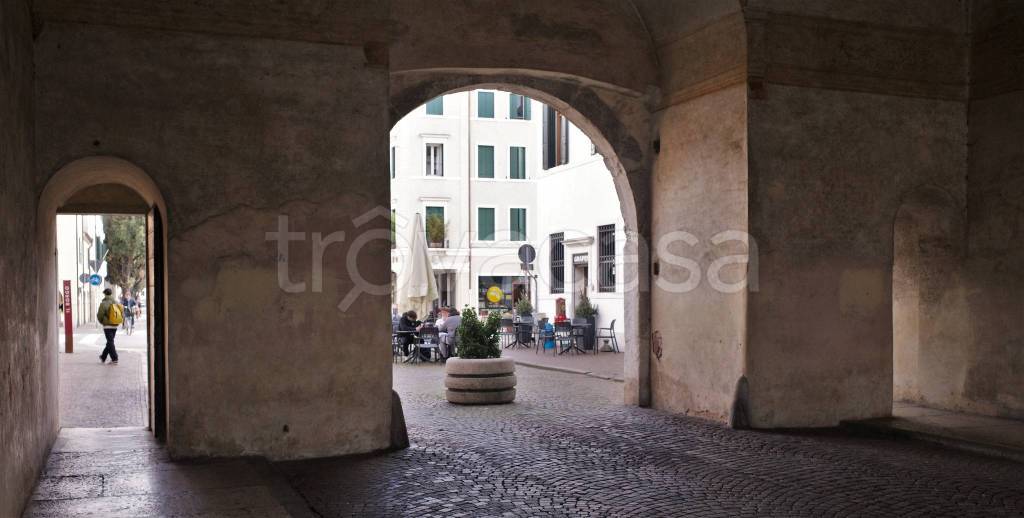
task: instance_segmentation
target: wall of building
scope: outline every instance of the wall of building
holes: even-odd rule
[[[106,285],[95,286],[80,281],[80,275],[98,274],[105,279],[107,274],[105,261],[96,271],[89,262],[96,257],[96,239],[105,240],[101,215],[62,214],[56,217],[56,231],[58,290],[65,280],[71,281],[72,318],[75,327],[96,323],[95,314],[103,297],[102,292]],[[63,314],[59,312],[58,317],[63,323]],[[88,241],[83,235],[89,235]]]
[[[748,366],[751,420],[754,426],[832,426],[841,420],[889,415],[892,400],[893,324],[892,290],[893,222],[904,197],[925,184],[947,191],[953,200],[963,200],[966,144],[964,12],[959,2],[902,5],[900,18],[880,4],[853,8],[848,3],[832,2],[834,9],[798,2],[759,2],[755,7],[766,11],[749,29],[761,48],[751,51],[751,69],[755,74],[749,107],[750,157],[750,228],[759,245],[760,292],[750,294]]]
[[[534,242],[538,256],[535,272],[538,276],[538,310],[553,320],[556,314],[556,303],[559,298],[565,299],[567,317],[572,318],[579,297],[574,288],[574,275],[573,254],[586,253],[588,257],[588,298],[598,309],[595,326],[606,329],[614,322],[620,351],[635,346],[625,333],[624,306],[627,287],[636,290],[637,278],[627,279],[623,272],[627,236],[616,187],[601,155],[597,154],[589,138],[575,125],[570,125],[569,138],[569,160],[567,164],[540,172],[537,188],[537,205],[539,216],[539,231]],[[604,225],[615,225],[615,290],[610,292],[601,292],[598,285],[600,278],[599,268],[598,227]],[[564,288],[562,293],[551,293],[551,248],[550,235],[561,232],[566,240],[585,240],[578,245],[566,245],[564,259]],[[636,256],[627,259],[635,262]]]
[[[715,244],[710,240],[722,231],[747,231],[747,127],[746,48],[743,18],[738,2],[680,2],[670,4],[644,1],[637,3],[649,25],[662,68],[661,93],[654,120],[657,133],[652,137],[657,155],[651,183],[651,239],[643,245],[651,249],[651,323],[650,368],[652,403],[656,408],[724,420],[728,416],[737,382],[742,375],[745,346],[746,295],[744,291],[726,293],[710,285],[705,272],[722,256],[747,256],[746,247],[734,241]],[[745,270],[741,264],[725,267],[722,278],[732,283],[743,279]]]
[[[369,284],[388,287],[388,263],[372,259],[389,253],[386,237],[362,243],[354,254],[358,276],[346,269],[347,253],[362,233],[374,229],[387,236],[387,71],[368,62],[363,47],[70,23],[48,22],[36,40],[37,137],[44,144],[37,153],[35,185],[41,186],[52,173],[76,157],[99,154],[120,156],[140,166],[155,180],[167,203],[168,247],[168,338],[169,450],[176,456],[261,454],[276,459],[371,451],[388,447],[390,413],[391,371],[386,348],[367,347],[387,340],[388,295],[362,293],[352,303],[359,311],[338,311],[344,296]],[[310,273],[320,262],[313,250],[314,231],[326,240],[342,230],[345,241],[326,247],[321,287]],[[303,235],[282,253],[266,233],[277,231],[281,216],[287,216],[289,230]],[[331,366],[310,377],[309,365]]]
[[[395,179],[391,181],[391,198],[396,217],[396,232],[400,237],[399,245],[392,253],[392,268],[397,274],[404,265],[414,216],[418,213],[425,219],[427,206],[444,207],[446,223],[446,247],[430,249],[434,269],[457,272],[454,306],[479,307],[477,287],[479,276],[523,276],[516,253],[522,242],[510,241],[509,209],[513,207],[527,209],[527,242],[534,242],[538,235],[536,180],[541,167],[540,143],[542,104],[533,100],[531,120],[514,120],[509,118],[509,92],[486,90],[494,95],[494,118],[478,118],[478,90],[443,95],[444,115],[427,115],[424,106],[417,107],[394,126],[391,132],[391,145],[395,150]],[[424,174],[426,143],[442,143],[444,147],[444,178],[429,177]],[[495,208],[495,241],[481,241],[478,236],[477,211],[479,207]],[[526,146],[526,180],[509,179],[509,146]],[[494,146],[494,179],[483,179],[478,177],[478,145]]]
[[[28,2],[16,0],[0,1],[0,148],[0,241],[6,244],[0,256],[0,274],[4,279],[4,295],[0,300],[0,448],[0,516],[18,516],[33,486],[58,429],[57,350],[46,341],[56,331],[56,321],[49,321],[50,309],[56,306],[56,293],[41,293],[37,290],[36,267],[39,263],[36,229],[36,198],[33,170],[33,79],[32,28]]]
[[[1024,176],[1024,61],[1024,6],[1017,2],[981,0],[972,3],[971,94],[968,119],[970,151],[967,175],[967,259],[964,271],[967,311],[964,317],[967,338],[961,346],[961,363],[941,373],[955,380],[943,397],[932,400],[939,406],[1014,418],[1024,418],[1024,319],[1024,302],[1020,295],[1024,287],[1024,247],[1019,238],[1024,227],[1021,210],[1024,204],[1021,180]]]

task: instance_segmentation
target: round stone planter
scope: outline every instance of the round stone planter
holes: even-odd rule
[[[452,357],[445,363],[446,377],[445,382],[447,399],[450,403],[471,405],[478,404],[497,404],[510,403],[515,399],[515,362],[510,358],[476,359],[465,359]]]

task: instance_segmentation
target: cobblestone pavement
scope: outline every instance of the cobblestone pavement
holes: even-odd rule
[[[837,432],[789,434],[731,430],[707,421],[620,405],[622,384],[585,376],[520,367],[517,403],[503,406],[463,407],[446,404],[442,392],[442,368],[435,365],[396,365],[395,386],[402,396],[412,448],[384,455],[289,462],[275,464],[315,511],[324,516],[855,516],[1024,516],[1024,465],[952,451],[913,442],[849,437]]]
[[[119,427],[148,425],[148,408],[146,334],[137,327],[132,336],[126,336],[123,330],[119,330],[115,338],[115,345],[119,354],[119,363],[115,366],[109,361],[102,365],[98,357],[105,345],[105,339],[100,329],[84,329],[75,335],[74,353],[65,355],[62,343],[59,354],[61,427]]]

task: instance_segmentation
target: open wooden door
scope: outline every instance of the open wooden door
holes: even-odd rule
[[[156,438],[161,441],[167,441],[167,394],[165,324],[166,309],[164,304],[166,291],[164,269],[164,225],[163,218],[158,207],[153,205],[147,216],[147,250],[148,256],[147,307],[149,348],[151,399],[151,413],[150,417],[151,427]]]

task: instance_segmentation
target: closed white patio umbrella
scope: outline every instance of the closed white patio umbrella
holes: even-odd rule
[[[410,310],[416,311],[419,318],[424,318],[432,308],[432,303],[438,296],[437,286],[431,263],[422,222],[421,215],[417,212],[412,229],[412,233],[409,240],[410,245],[409,254],[398,280],[399,284],[398,309],[400,313]]]

